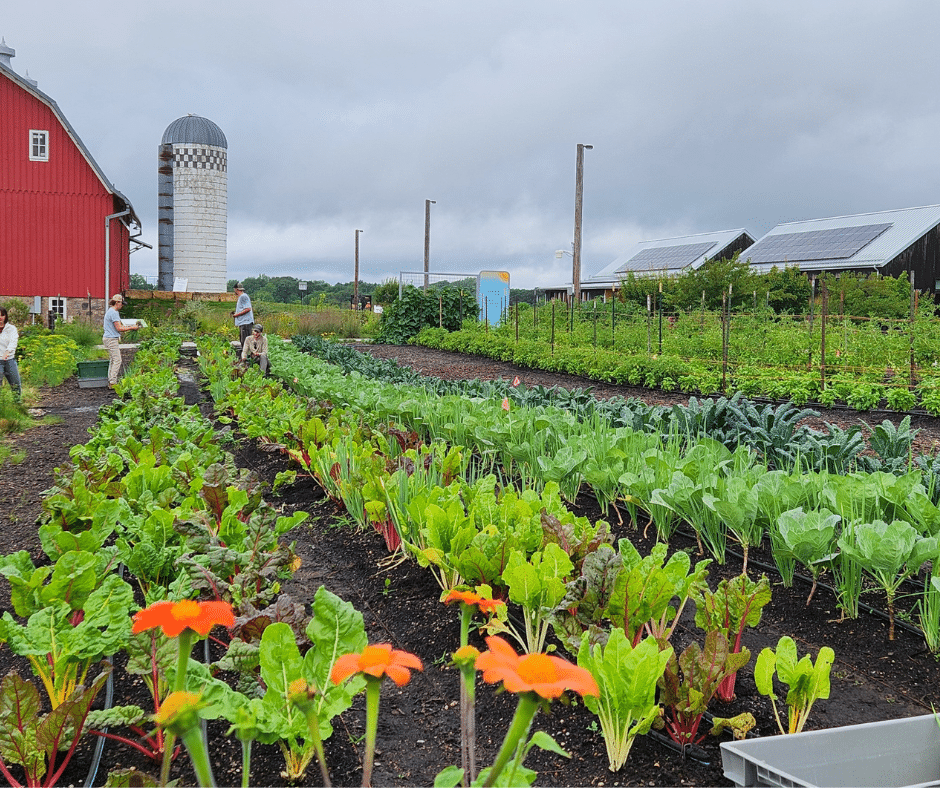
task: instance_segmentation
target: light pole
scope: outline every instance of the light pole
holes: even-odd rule
[[[577,144],[575,211],[573,256],[573,300],[575,304],[580,303],[581,253],[582,203],[583,181],[583,158],[585,149],[590,150],[594,147],[591,145]]]
[[[354,309],[359,310],[359,234],[364,231],[360,229],[355,229],[355,261],[354,284]]]
[[[555,259],[562,259],[564,255],[568,255],[570,257],[574,258],[573,252],[561,249],[560,250],[556,250],[555,255]],[[572,293],[572,303],[574,299],[573,292]]]
[[[424,291],[428,291],[429,279],[429,260],[430,238],[430,204],[436,204],[435,200],[426,199],[425,222],[424,255]]]

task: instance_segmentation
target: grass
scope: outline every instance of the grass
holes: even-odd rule
[[[0,440],[0,467],[11,466],[15,466],[20,464],[25,460],[27,455],[25,451],[14,451]]]

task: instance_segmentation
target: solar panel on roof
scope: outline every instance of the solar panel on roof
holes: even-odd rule
[[[760,240],[744,253],[751,263],[794,262],[834,259],[846,259],[852,257],[894,224],[884,223],[827,229],[821,230],[773,235]]]
[[[700,243],[642,249],[619,268],[617,272],[658,270],[683,268],[693,262],[712,248],[717,243],[713,241]]]

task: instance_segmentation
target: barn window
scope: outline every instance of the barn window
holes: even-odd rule
[[[66,299],[62,297],[50,297],[49,302],[49,311],[56,314],[56,321],[64,321],[66,317]]]
[[[49,157],[48,144],[48,131],[42,130],[30,130],[30,155],[29,157],[31,161],[48,161]]]

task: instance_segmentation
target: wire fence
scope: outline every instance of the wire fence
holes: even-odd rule
[[[918,293],[912,289],[908,316],[899,319],[845,314],[843,301],[831,303],[825,282],[802,314],[777,314],[755,299],[755,310],[730,312],[727,296],[720,310],[666,311],[651,297],[645,310],[616,301],[575,305],[573,309],[564,301],[511,305],[499,332],[512,332],[516,343],[532,340],[547,343],[553,355],[561,348],[590,346],[631,356],[673,357],[721,371],[721,390],[727,390],[730,378],[750,374],[810,374],[819,378],[815,385],[821,391],[847,380],[867,380],[889,386],[913,389],[924,374],[936,375],[940,353],[940,322],[930,309],[920,309]]]

